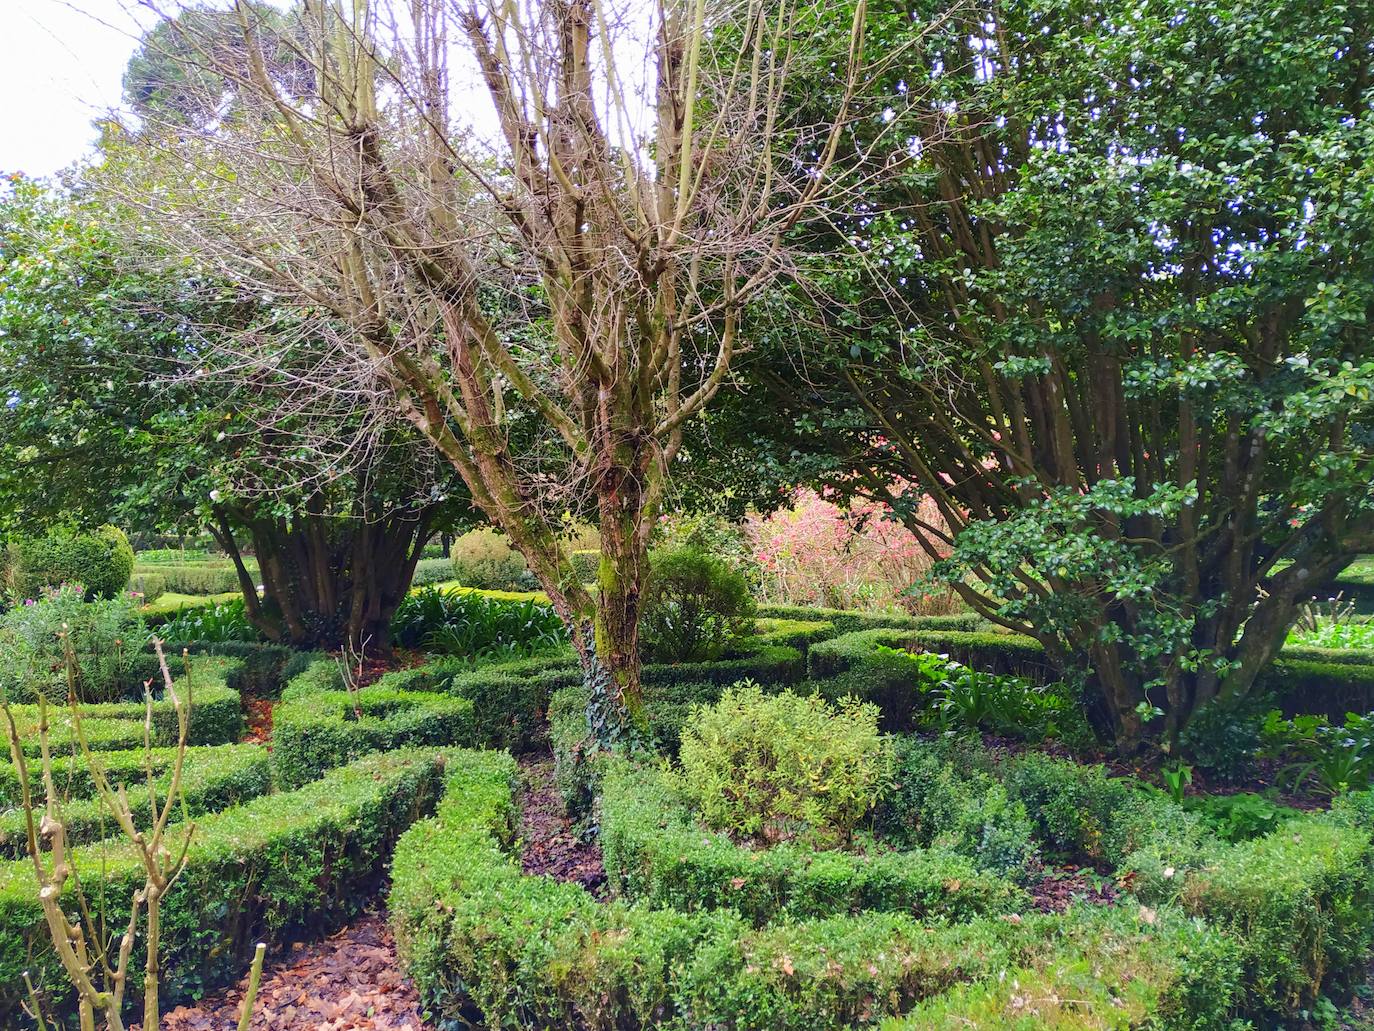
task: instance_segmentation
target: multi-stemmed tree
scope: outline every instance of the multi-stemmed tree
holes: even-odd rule
[[[1168,745],[1208,703],[1243,700],[1281,644],[1298,606],[1374,540],[1370,319],[1374,312],[1374,177],[1368,157],[1374,144],[1373,61],[1368,4],[1278,2],[1123,4],[1107,0],[977,2],[941,34],[916,41],[911,11],[871,24],[869,37],[939,70],[926,97],[904,104],[916,70],[895,65],[886,71],[887,109],[859,127],[883,126],[892,144],[839,160],[860,181],[875,155],[900,168],[833,224],[854,245],[853,260],[831,271],[831,305],[815,311],[805,353],[792,348],[797,312],[771,327],[789,356],[755,364],[775,403],[751,397],[740,414],[764,431],[785,427],[786,449],[807,455],[806,474],[890,501],[935,552],[954,545],[947,573],[975,611],[1040,639],[1065,669],[1086,672],[1123,749],[1155,735]],[[913,500],[933,498],[943,524],[923,521]]]
[[[259,299],[218,282],[212,292],[184,267],[171,274],[125,244],[113,229],[119,215],[80,187],[64,194],[18,178],[0,198],[0,378],[5,385],[0,438],[8,459],[0,469],[0,530],[24,531],[66,521],[199,531],[205,525],[238,564],[249,618],[268,638],[304,646],[386,647],[389,618],[409,587],[416,561],[429,534],[469,515],[465,492],[444,464],[414,448],[405,424],[373,424],[351,453],[334,451],[323,459],[314,443],[357,415],[326,397],[288,424],[278,420],[275,405],[290,387],[290,366],[246,384],[199,372],[208,334],[233,324],[288,339],[298,359],[312,349]],[[263,595],[240,559],[250,545],[259,561]]]
[[[838,12],[829,5],[672,2],[620,11],[602,0],[381,5],[308,0],[288,33],[266,23],[252,4],[234,5],[248,60],[217,61],[216,38],[179,23],[174,57],[211,66],[236,97],[224,119],[202,133],[147,119],[136,145],[177,163],[181,180],[149,195],[132,176],[114,186],[172,246],[186,247],[229,279],[267,291],[330,348],[298,378],[298,403],[323,390],[400,412],[463,478],[476,505],[518,548],[570,629],[592,687],[636,718],[640,710],[637,624],[651,528],[685,429],[726,382],[738,348],[746,303],[789,271],[788,232],[817,216],[833,187],[828,175],[858,76],[864,5]],[[593,511],[603,544],[597,583],[590,591],[577,577],[559,533],[569,511]],[[235,334],[220,354],[248,373],[275,366],[281,351],[251,334]],[[284,81],[268,58],[285,40],[312,69],[311,88]],[[826,115],[812,124],[779,121],[785,99],[803,87]],[[837,34],[847,46],[839,63],[820,60],[807,41],[815,31]],[[464,124],[475,107],[487,120]]]

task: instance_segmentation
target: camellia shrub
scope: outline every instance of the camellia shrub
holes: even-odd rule
[[[653,554],[651,574],[643,603],[640,622],[641,650],[646,660],[660,662],[700,662],[718,659],[732,639],[751,631],[756,607],[743,574],[714,556],[690,547]]]
[[[696,709],[682,731],[680,750],[684,788],[708,827],[767,843],[804,838],[819,844],[848,843],[856,826],[877,803],[889,781],[892,768],[891,744],[878,731],[878,707],[848,699],[834,705],[817,696],[803,696],[792,693],[766,694],[755,683],[744,681],[725,691],[717,704]]]
[[[54,529],[42,536],[13,538],[9,544],[5,572],[6,592],[13,603],[20,603],[27,599],[37,599],[45,588],[53,588],[65,584],[82,584],[88,598],[111,598],[128,588],[134,562],[134,554],[124,533],[116,527],[107,525],[90,532],[78,532],[65,529]]]

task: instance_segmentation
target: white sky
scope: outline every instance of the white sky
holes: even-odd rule
[[[0,111],[0,172],[46,176],[89,154],[97,135],[91,121],[120,101],[122,71],[137,45],[138,25],[127,0],[0,0]]]

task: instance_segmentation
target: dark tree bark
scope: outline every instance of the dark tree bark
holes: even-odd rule
[[[291,518],[267,517],[244,511],[217,510],[211,533],[235,563],[249,621],[270,640],[302,648],[349,648],[370,653],[389,651],[389,621],[409,588],[432,521],[432,508],[405,508],[371,519],[360,501],[349,515],[330,513],[321,495],[313,495]],[[261,598],[243,560],[239,540],[246,536],[259,563],[263,591]]]

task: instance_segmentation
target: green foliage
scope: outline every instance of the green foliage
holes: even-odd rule
[[[1020,912],[1030,900],[1003,877],[978,870],[967,858],[941,848],[898,851],[876,848],[868,853],[820,851],[805,845],[782,843],[759,851],[742,846],[723,834],[703,830],[691,806],[691,793],[684,789],[684,779],[662,770],[635,767],[615,758],[605,763],[600,830],[607,875],[614,890],[625,898],[685,912],[731,908],[759,927],[779,919],[803,919],[866,911],[901,912],[932,922],[961,921],[988,914]]]
[[[263,635],[248,621],[243,598],[199,607],[184,611],[161,625],[158,632],[164,639],[174,642],[204,642],[211,643],[260,641]]]
[[[1269,713],[1262,730],[1266,748],[1279,754],[1295,754],[1300,758],[1286,770],[1295,791],[1308,784],[1327,795],[1335,795],[1367,789],[1374,784],[1374,712],[1362,716],[1348,712],[1343,724],[1333,725],[1322,716],[1300,716],[1290,720],[1275,709]]]
[[[236,568],[226,560],[211,560],[203,562],[157,563],[150,567],[135,565],[135,574],[151,574],[161,577],[165,591],[180,594],[200,596],[239,592],[241,588]],[[256,572],[255,563],[249,572]]]
[[[683,730],[680,751],[685,788],[707,826],[743,837],[773,842],[803,837],[818,841],[847,842],[861,819],[874,807],[890,776],[891,749],[878,732],[878,712],[874,706],[849,700],[834,706],[817,696],[801,696],[788,692],[767,696],[758,686],[747,681],[728,689],[714,706],[697,708]]]
[[[103,526],[87,533],[57,527],[38,537],[13,536],[9,543],[5,574],[5,592],[13,604],[37,598],[47,589],[66,585],[82,585],[88,598],[113,598],[128,587],[134,560],[133,552],[124,533],[115,526]]]
[[[174,810],[175,818],[196,817],[238,805],[268,793],[272,786],[269,754],[264,747],[245,743],[188,748],[184,764],[180,800]],[[94,795],[94,786],[83,761],[67,760],[53,779],[62,798],[61,811],[68,844],[81,845],[118,834],[106,804]],[[146,825],[152,814],[145,777],[144,749],[103,753],[99,759],[112,785],[122,786],[139,826]],[[17,859],[27,856],[26,818],[21,809],[10,809],[0,814],[0,856]],[[175,756],[175,748],[154,749],[152,760],[158,805],[164,800]],[[19,781],[12,765],[4,764],[0,783],[17,798]],[[35,799],[43,799],[41,781],[36,769],[30,770]]]
[[[989,768],[978,747],[956,738],[932,742],[904,736],[895,743],[894,787],[880,805],[878,825],[886,836],[911,847],[945,849],[972,859],[979,868],[1017,879],[1025,876],[1027,864],[1035,855],[1034,826],[1020,800],[1012,800]]]
[[[243,722],[240,694],[226,683],[241,662],[231,658],[198,657],[191,660],[191,673],[184,674],[180,659],[172,659],[169,664],[183,699],[189,690],[191,701],[189,745],[206,745],[236,742],[241,738]],[[144,744],[145,722],[149,715],[144,700],[82,704],[82,721],[91,749],[100,751],[138,748]],[[173,705],[156,691],[151,709],[152,744],[159,746],[173,745],[177,738],[177,720]],[[31,704],[11,705],[25,755],[38,755],[39,706]],[[64,706],[48,706],[53,751],[71,752],[76,746],[72,730],[70,711]],[[140,693],[144,679],[160,683],[152,656],[142,655],[134,669]]]
[[[1324,622],[1312,631],[1291,631],[1287,639],[1290,644],[1328,649],[1374,651],[1374,621],[1365,620],[1357,622]]]
[[[149,604],[154,602],[167,591],[167,579],[160,573],[141,571],[136,569],[130,580],[130,592],[141,604]]]
[[[427,586],[411,592],[401,603],[393,617],[391,631],[394,643],[474,660],[519,658],[566,644],[566,630],[561,620],[549,605],[532,600],[508,601],[467,590]]]
[[[438,792],[440,761],[433,751],[402,751],[366,757],[296,791],[268,795],[198,819],[186,868],[162,901],[162,1000],[167,1006],[190,1001],[242,977],[257,940],[283,946],[358,912],[382,883],[392,845],[408,825],[431,809]],[[51,1009],[68,1013],[65,980],[49,945],[48,930],[36,896],[31,862],[0,863],[0,1023],[16,1027],[24,987],[21,972],[28,969]],[[144,882],[144,871],[127,844],[117,840],[105,848],[88,847],[77,855],[82,884],[94,887],[104,873],[106,913],[113,927],[127,923],[129,901]],[[131,965],[131,992],[141,990],[141,935]]]
[[[1142,850],[1161,850],[1170,855],[1186,856],[1197,852],[1205,833],[1198,818],[1137,781],[1109,776],[1104,767],[1084,765],[1031,752],[1010,759],[1001,773],[1008,796],[1022,805],[1035,826],[1035,835],[1048,857],[1080,865],[1122,867],[1133,854]]]
[[[356,691],[318,691],[307,694],[295,693],[275,709],[273,716],[273,771],[276,784],[292,789],[319,778],[328,770],[369,753],[414,746],[469,745],[473,740],[473,705],[470,700],[426,692],[403,691],[379,684]]]
[[[1327,989],[1361,968],[1374,938],[1374,855],[1368,826],[1346,827],[1322,814],[1287,821],[1277,832],[1218,852],[1206,865],[1190,871],[1179,890],[1179,900],[1190,912],[1203,916],[1235,937],[1242,950],[1250,1009],[1283,1013],[1313,1002]]]
[[[1299,810],[1277,804],[1265,796],[1253,793],[1239,793],[1230,795],[1193,795],[1183,801],[1184,808],[1199,815],[1211,832],[1227,842],[1247,841],[1274,832],[1283,823],[1300,814]]]
[[[509,545],[505,537],[491,527],[483,527],[466,533],[454,540],[450,553],[452,576],[462,586],[480,589],[511,590],[529,590],[536,584],[523,556]]]
[[[137,658],[149,637],[134,600],[127,596],[87,602],[79,586],[64,586],[42,590],[37,599],[27,599],[0,617],[0,680],[12,700],[34,702],[40,694],[54,701],[65,701],[69,692],[65,654],[68,640],[77,663],[77,698],[84,702],[108,702],[141,696],[136,674]]]
[[[641,652],[647,661],[670,662],[701,662],[719,658],[731,641],[752,629],[755,607],[744,576],[722,560],[703,551],[686,547],[652,553],[652,568],[641,606],[640,627]]]
[[[417,561],[414,575],[412,579],[412,586],[417,587],[442,583],[453,579],[454,575],[451,560],[440,556],[423,558]]]
[[[1240,959],[1237,944],[1214,929],[1171,913],[1156,914],[1148,922],[1125,909],[1076,912],[1057,943],[1026,966],[998,972],[998,976],[963,986],[923,1003],[901,1018],[883,1022],[883,1031],[960,1031],[971,1028],[995,1028],[1007,1031],[1103,1031],[1107,1029],[1201,1030],[1233,1027],[1230,1016],[1242,997]]]

